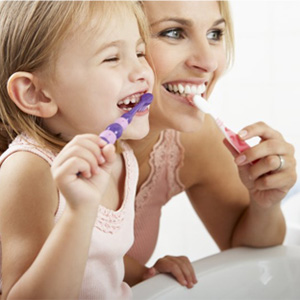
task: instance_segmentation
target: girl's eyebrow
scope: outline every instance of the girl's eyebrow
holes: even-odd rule
[[[192,24],[193,22],[187,19],[166,17],[166,18],[161,19],[150,24],[150,26],[154,26],[160,23],[167,22],[176,22],[184,26],[188,26],[188,27],[192,26]],[[226,23],[224,18],[221,18],[217,20],[212,24],[212,26],[216,26],[222,23]]]
[[[98,48],[97,49],[94,54],[93,56],[99,55],[101,52],[108,48],[113,47],[120,47],[124,42],[120,40],[114,40],[116,41],[112,41],[108,43],[103,44]]]
[[[124,40],[116,40],[109,42],[100,46],[97,50],[94,55],[96,56],[104,50],[111,47],[117,47],[115,48],[121,47],[126,44],[126,41]],[[136,45],[139,45],[145,43],[145,42],[141,37],[137,40]]]

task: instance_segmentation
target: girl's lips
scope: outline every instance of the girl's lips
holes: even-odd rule
[[[145,115],[149,113],[149,108],[144,109],[146,110],[136,112],[135,116],[138,117],[144,116]]]

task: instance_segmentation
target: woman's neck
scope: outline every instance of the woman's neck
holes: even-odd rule
[[[150,153],[152,152],[153,147],[157,142],[160,136],[161,132],[161,130],[157,130],[151,129],[148,134],[147,136],[140,140],[128,140],[126,141],[130,146],[133,150],[138,162],[139,166],[141,166],[144,162],[148,162]]]
[[[158,121],[159,118],[154,118],[154,115],[150,113],[149,120],[150,126],[150,130],[147,136],[140,140],[128,140],[126,141],[130,146],[133,150],[138,162],[139,166],[141,167],[144,163],[148,164],[149,156],[154,146],[157,142],[159,139],[161,132],[168,128],[163,123]]]

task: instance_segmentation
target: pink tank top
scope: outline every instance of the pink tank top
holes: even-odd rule
[[[123,281],[124,277],[124,272],[123,257],[133,243],[134,201],[138,176],[138,166],[133,152],[126,143],[122,143],[123,153],[126,169],[126,175],[124,193],[124,199],[121,208],[116,211],[110,210],[100,205],[98,212],[98,216],[93,230],[90,248],[80,295],[79,299],[128,299],[132,297],[132,293],[130,287]],[[8,156],[17,151],[28,151],[36,154],[44,159],[51,165],[54,158],[55,154],[47,150],[43,149],[37,147],[35,141],[22,134],[14,140],[7,151],[2,154],[0,158],[0,166]],[[56,223],[63,213],[66,202],[62,194],[60,194],[58,209],[54,217]]]
[[[184,153],[184,149],[180,142],[180,133],[173,130],[167,130],[162,132],[158,141],[154,147],[150,155],[149,163],[151,170],[149,177],[142,185],[136,197],[135,204],[134,243],[131,249],[129,250],[128,255],[132,257],[144,265],[148,261],[152,254],[156,245],[159,229],[159,225],[161,214],[161,209],[173,196],[181,192],[186,189],[179,179],[179,173],[180,169],[183,165]]]

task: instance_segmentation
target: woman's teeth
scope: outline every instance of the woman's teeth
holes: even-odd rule
[[[140,100],[141,95],[139,94],[137,95],[133,95],[125,99],[121,100],[117,103],[117,106],[123,110],[128,111],[130,111]]]
[[[175,94],[179,94],[184,97],[190,94],[198,95],[202,95],[206,90],[206,86],[204,83],[200,85],[193,85],[185,84],[187,85],[179,84],[167,84],[163,86],[169,91]]]

